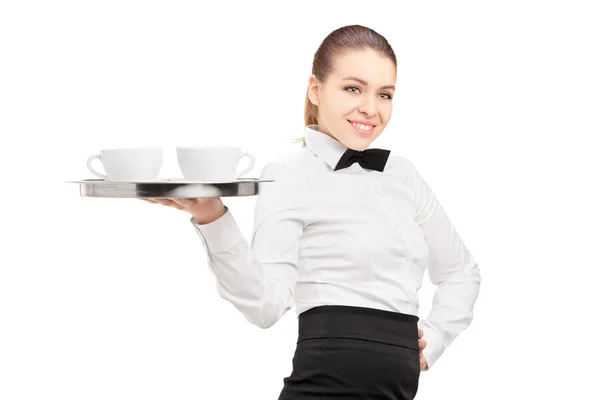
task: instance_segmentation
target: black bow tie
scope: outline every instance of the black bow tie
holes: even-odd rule
[[[390,150],[372,148],[374,149],[368,149],[361,151],[351,149],[347,149],[338,162],[334,170],[335,171],[351,166],[353,163],[358,162],[361,167],[372,170],[383,171],[391,152]]]

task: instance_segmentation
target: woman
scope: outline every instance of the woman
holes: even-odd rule
[[[208,255],[209,265],[218,281],[220,295],[235,306],[251,323],[263,328],[271,327],[295,304],[299,320],[299,334],[291,375],[285,378],[280,400],[323,399],[413,399],[416,394],[421,370],[428,370],[461,331],[467,328],[471,321],[480,283],[479,269],[434,195],[410,161],[387,150],[368,147],[384,130],[391,117],[396,78],[396,57],[386,39],[370,28],[354,25],[337,29],[327,36],[315,54],[306,97],[305,116],[306,127],[303,147],[266,164],[260,179],[275,179],[262,189],[256,200],[255,223],[251,245],[244,239],[232,214],[219,198],[189,199],[155,199],[151,201],[188,212]],[[418,324],[418,292],[426,268],[433,283],[439,285],[430,316]]]

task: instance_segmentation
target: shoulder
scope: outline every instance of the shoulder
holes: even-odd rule
[[[312,162],[314,162],[314,154],[305,147],[294,149],[284,154],[278,156],[268,161],[263,169],[263,174],[276,173],[299,177],[303,175],[307,168],[306,167]]]
[[[416,171],[416,168],[413,162],[409,159],[407,157],[395,154],[391,152],[386,165],[386,172],[393,175],[399,177],[397,178],[409,179],[413,176]]]
[[[307,204],[307,181],[302,171],[303,164],[308,156],[307,151],[303,149],[295,149],[285,154],[282,154],[267,161],[261,171],[260,178],[262,180],[270,181],[261,188],[258,205],[269,204],[271,211],[284,207],[291,207],[298,208]]]

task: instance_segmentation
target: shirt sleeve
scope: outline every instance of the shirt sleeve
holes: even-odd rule
[[[427,318],[420,320],[418,324],[423,331],[423,338],[428,343],[423,352],[428,365],[425,371],[429,370],[459,334],[469,326],[474,316],[474,305],[479,293],[481,277],[478,265],[460,237],[443,208],[429,186],[424,180],[416,168],[412,164],[412,183],[414,187],[415,199],[417,208],[416,221],[423,231],[429,251],[429,261],[427,269],[431,282],[437,286],[432,303],[432,308]]]
[[[191,220],[201,240],[207,255],[210,270],[216,280],[218,294],[237,308],[248,321],[261,328],[268,328],[278,321],[295,303],[294,290],[298,275],[298,253],[306,219],[307,203],[306,187],[297,174],[288,165],[272,161],[263,168],[260,178],[275,181],[262,183],[256,201],[253,232],[250,244],[243,236],[229,207],[221,218],[207,224],[197,224],[193,218]]]

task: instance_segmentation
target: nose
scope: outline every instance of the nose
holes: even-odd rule
[[[377,112],[376,102],[375,99],[370,96],[364,96],[362,101],[359,107],[359,112],[360,112],[367,116],[374,116]]]

